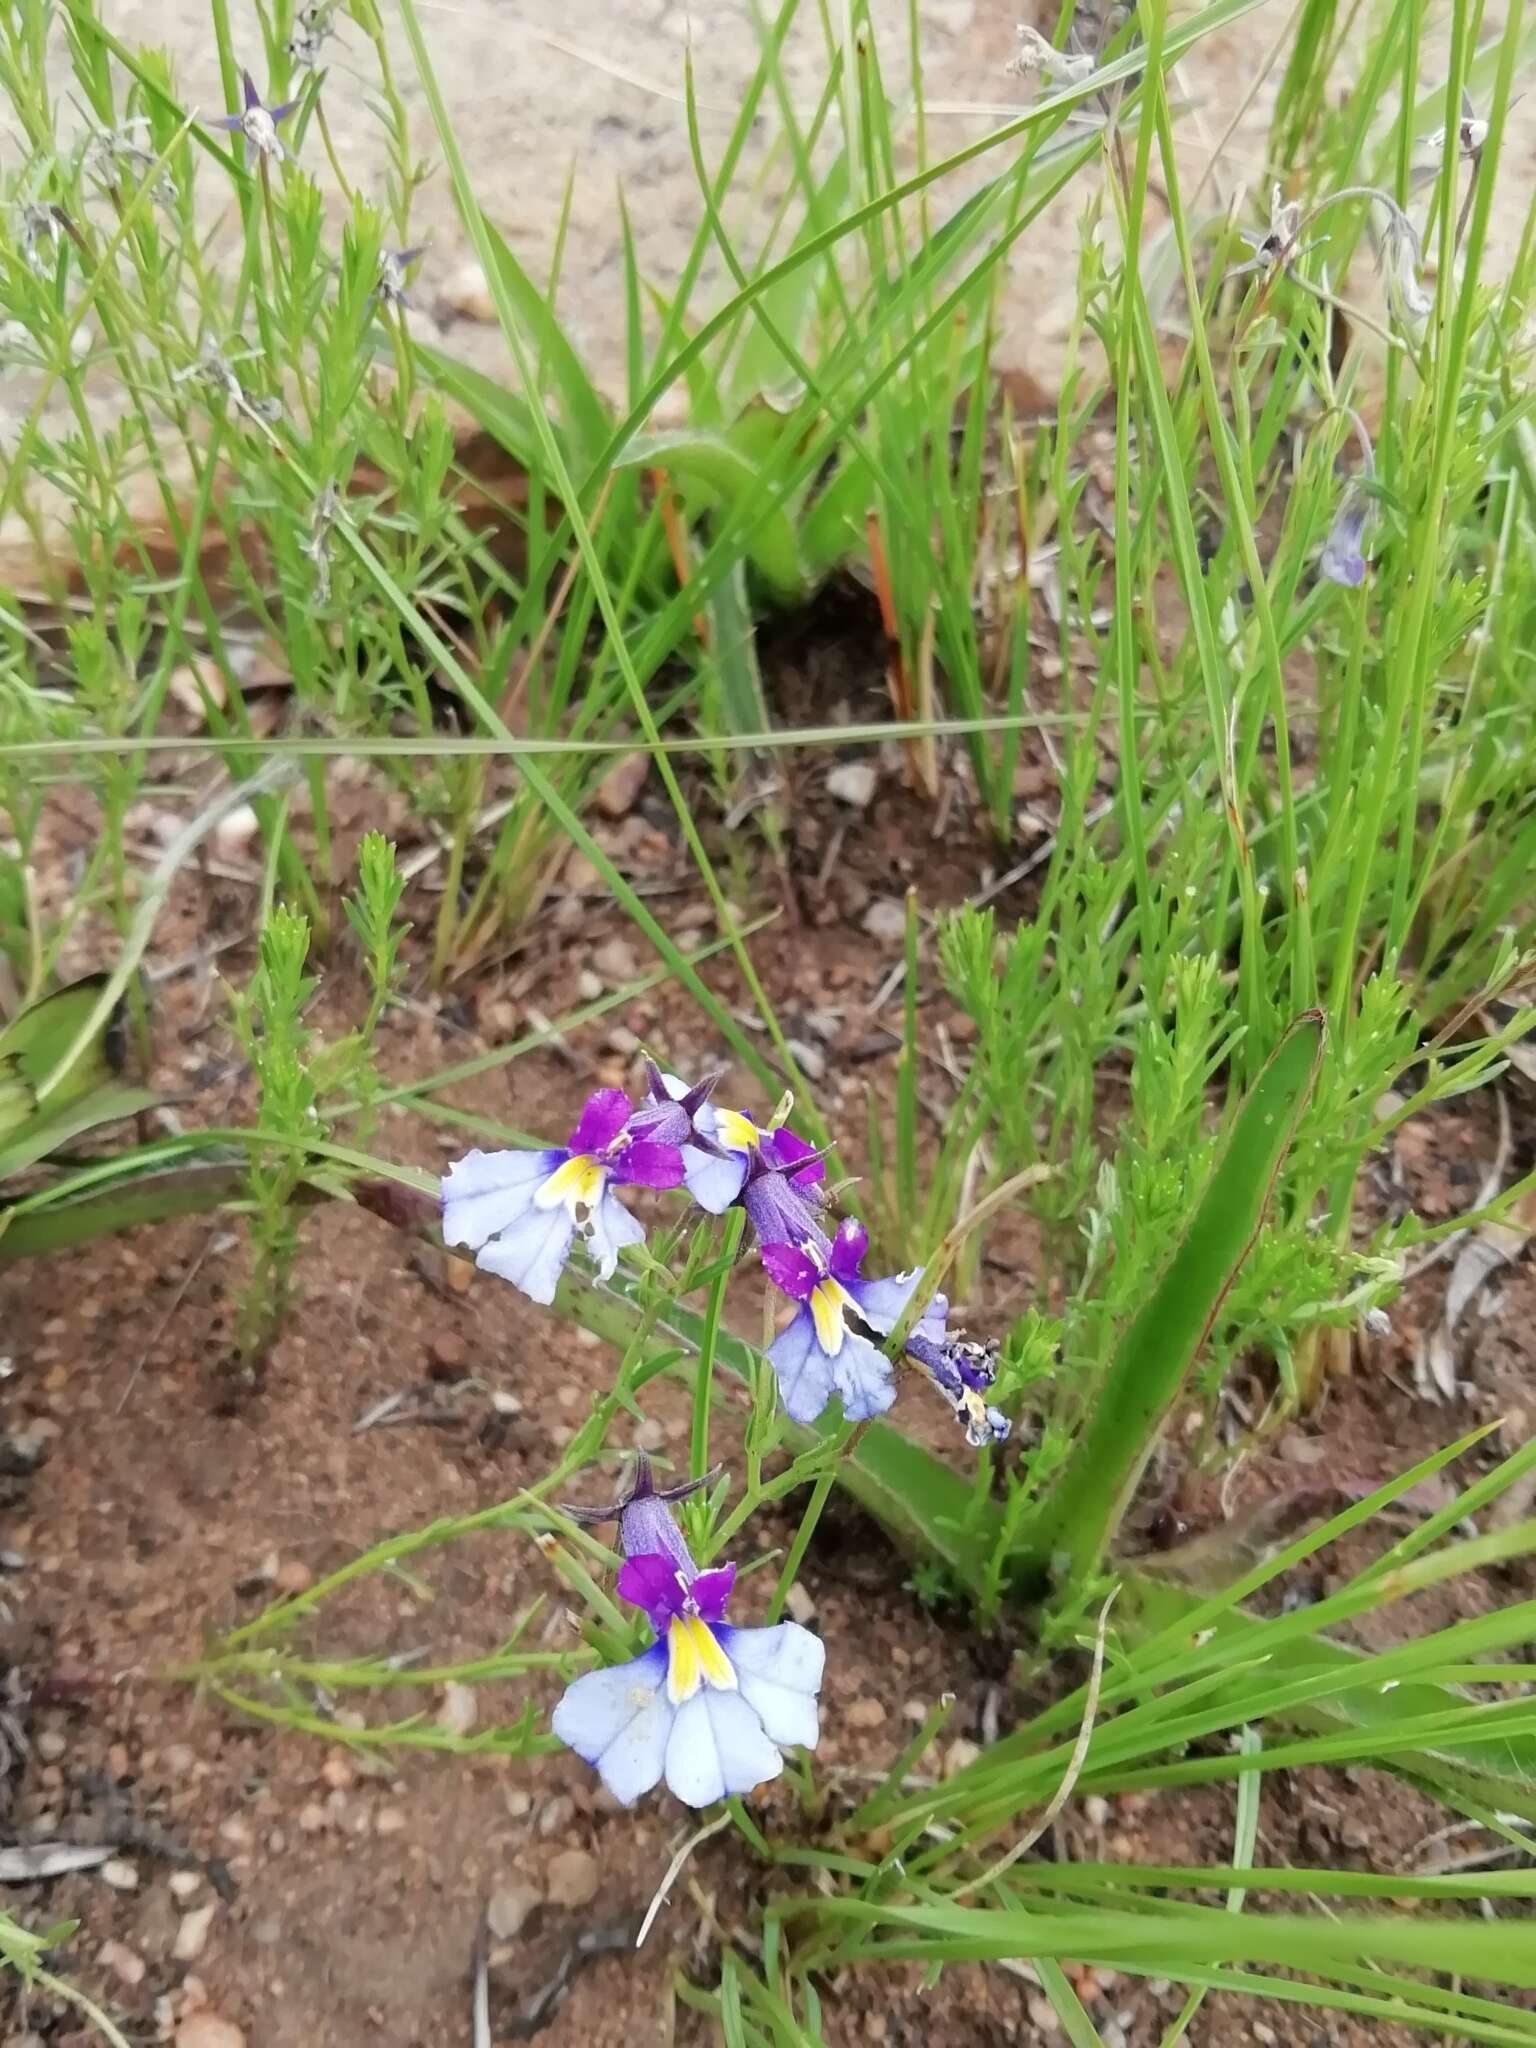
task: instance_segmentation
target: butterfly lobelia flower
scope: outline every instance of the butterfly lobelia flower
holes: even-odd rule
[[[863,1421],[888,1409],[896,1397],[892,1363],[872,1338],[889,1336],[906,1308],[921,1275],[916,1272],[866,1279],[860,1271],[869,1237],[862,1223],[846,1218],[832,1240],[808,1238],[797,1244],[764,1244],[761,1256],[771,1281],[800,1306],[799,1312],[768,1348],[787,1413],[798,1422],[814,1422],[835,1394],[841,1396],[845,1420]],[[948,1337],[948,1302],[942,1294],[932,1296],[905,1341],[904,1356],[930,1377],[963,1422],[973,1446],[1007,1438],[1008,1419],[982,1399],[996,1372],[996,1350]]]
[[[277,133],[277,126],[294,112],[299,103],[297,99],[284,102],[270,108],[264,105],[251,74],[243,70],[241,74],[242,90],[242,112],[213,118],[209,124],[230,132],[239,132],[245,137],[245,155],[248,166],[254,156],[263,160],[275,156],[289,162],[295,161]]]
[[[1324,578],[1345,588],[1357,588],[1364,582],[1367,566],[1363,551],[1363,541],[1371,510],[1370,501],[1349,485],[1319,557],[1319,571]]]
[[[577,1236],[581,1237],[602,1278],[613,1275],[621,1248],[644,1241],[644,1229],[612,1192],[621,1184],[668,1190],[681,1184],[685,1168],[680,1148],[633,1128],[633,1105],[621,1089],[601,1089],[588,1098],[566,1148],[471,1152],[451,1166],[441,1185],[444,1243],[474,1249],[477,1266],[508,1280],[538,1303],[549,1304]]]
[[[609,1507],[566,1510],[586,1524],[617,1519],[625,1561],[617,1579],[618,1594],[646,1614],[657,1640],[641,1656],[624,1664],[582,1674],[568,1688],[551,1717],[554,1734],[596,1769],[608,1791],[628,1806],[663,1779],[677,1797],[696,1809],[747,1792],[781,1773],[783,1749],[797,1745],[814,1749],[819,1735],[817,1699],[824,1667],[824,1647],[818,1638],[794,1622],[751,1628],[730,1627],[723,1619],[736,1572],[732,1564],[700,1572],[670,1511],[672,1504],[712,1481],[714,1473],[663,1491],[655,1490],[648,1459],[640,1456],[629,1494]]]
[[[718,1107],[710,1100],[718,1075],[693,1086],[650,1065],[648,1106],[636,1116],[654,1115],[654,1133],[680,1145],[684,1155],[686,1189],[700,1208],[719,1215],[740,1201],[762,1242],[784,1241],[808,1226],[818,1229],[819,1189],[825,1170],[815,1148],[778,1124],[762,1128],[742,1112]]]

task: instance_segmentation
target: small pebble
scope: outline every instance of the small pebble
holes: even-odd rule
[[[659,1419],[649,1416],[634,1429],[632,1440],[637,1449],[652,1453],[660,1451],[666,1444],[666,1429]]]
[[[283,1562],[279,1567],[274,1580],[275,1589],[279,1592],[290,1595],[306,1593],[314,1583],[314,1577],[310,1568],[299,1560],[291,1559]]]
[[[979,1744],[962,1737],[953,1740],[945,1749],[943,1775],[948,1778],[967,1768],[978,1760],[982,1753]]]
[[[785,1601],[786,1608],[792,1620],[806,1627],[815,1620],[817,1611],[815,1601],[800,1581],[796,1580],[789,1587]]]
[[[589,1904],[596,1895],[599,1886],[600,1872],[596,1858],[585,1850],[573,1847],[554,1856],[547,1873],[548,1896],[554,1904],[573,1909]]]
[[[1103,1828],[1109,1821],[1111,1810],[1108,1800],[1101,1795],[1096,1794],[1087,1796],[1084,1802],[1084,1812],[1089,1823],[1096,1828]]]
[[[509,1817],[516,1819],[525,1818],[532,1810],[532,1796],[523,1788],[509,1788],[504,1794],[504,1804]]]
[[[829,794],[840,801],[860,810],[866,809],[874,797],[877,781],[877,770],[872,763],[865,761],[852,761],[838,764],[827,774],[826,785]]]
[[[302,1832],[311,1834],[321,1832],[327,1825],[327,1816],[324,1808],[318,1802],[312,1801],[305,1804],[298,1814],[298,1826]]]
[[[649,754],[637,752],[621,757],[600,781],[593,795],[594,807],[605,817],[616,820],[625,817],[634,808],[649,774],[651,764]]]
[[[871,1729],[881,1726],[887,1718],[885,1706],[875,1698],[864,1698],[854,1702],[845,1712],[843,1719],[848,1727],[858,1729]]]
[[[545,1839],[550,1839],[560,1834],[570,1825],[575,1813],[575,1802],[570,1796],[561,1794],[554,1796],[545,1803],[538,1820],[538,1834]]]
[[[126,1945],[110,1939],[103,1944],[98,1953],[100,1964],[113,1972],[126,1986],[135,1987],[143,1980],[146,1970],[145,1960]]]
[[[174,1743],[167,1746],[162,1753],[162,1760],[167,1773],[173,1776],[183,1776],[191,1772],[196,1762],[196,1753],[188,1744]]]
[[[468,1348],[464,1340],[455,1333],[445,1331],[433,1336],[428,1348],[429,1369],[433,1378],[453,1380],[463,1376],[468,1366]]]
[[[242,2029],[231,2022],[206,2011],[190,2015],[181,2022],[174,2037],[174,2048],[246,2048],[246,2037]]]
[[[1030,1993],[1026,2001],[1029,2017],[1038,2034],[1052,2037],[1061,2031],[1061,2021],[1049,1998],[1042,1993]]]
[[[578,973],[577,982],[577,994],[583,1002],[596,1001],[604,992],[604,985],[600,976],[590,968],[583,967]]]
[[[877,897],[867,907],[861,921],[861,927],[866,934],[883,943],[896,944],[904,941],[906,928],[906,908],[902,899],[890,897]]]
[[[477,1716],[477,1702],[473,1688],[457,1681],[450,1681],[443,1687],[443,1699],[437,1717],[438,1725],[454,1735],[467,1736],[474,1728]]]
[[[346,1791],[355,1784],[355,1774],[349,1761],[344,1755],[334,1753],[327,1757],[320,1774],[327,1786],[334,1790]]]
[[[232,1816],[221,1824],[219,1832],[222,1838],[233,1846],[240,1849],[250,1847],[253,1839],[252,1833],[248,1823],[238,1816]]]
[[[257,813],[251,805],[243,804],[230,811],[213,830],[213,844],[218,855],[225,860],[241,859],[249,850],[260,828]]]
[[[194,1897],[201,1887],[203,1880],[200,1872],[188,1869],[182,1869],[172,1873],[168,1881],[169,1889],[178,1901],[185,1901]]]
[[[65,1737],[56,1730],[45,1730],[36,1737],[34,1745],[37,1754],[42,1761],[49,1763],[57,1762],[65,1753],[68,1745]]]
[[[498,316],[483,267],[475,262],[466,262],[447,279],[436,301],[435,310],[439,322],[445,324],[455,318],[464,318],[481,324],[494,325]]]
[[[184,1914],[173,1943],[173,1959],[182,1962],[195,1961],[201,1956],[206,1945],[211,1924],[219,1903],[215,1900]]]
[[[543,1896],[537,1887],[529,1884],[514,1884],[497,1890],[491,1897],[487,1910],[487,1922],[492,1935],[501,1940],[515,1939],[543,1903]]]
[[[374,1822],[374,1831],[380,1835],[390,1835],[403,1832],[407,1825],[406,1815],[399,1807],[386,1806],[379,1809]]]
[[[597,947],[591,957],[591,966],[611,984],[625,982],[634,978],[638,970],[634,951],[626,940],[616,937]]]
[[[113,1858],[101,1866],[99,1874],[103,1881],[113,1889],[126,1892],[136,1890],[139,1884],[139,1873],[135,1865],[124,1859]]]

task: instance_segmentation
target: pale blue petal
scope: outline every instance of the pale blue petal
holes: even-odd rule
[[[611,1277],[616,1268],[621,1248],[644,1242],[644,1228],[605,1184],[604,1191],[586,1223],[585,1232],[589,1252],[603,1279]]]
[[[720,1627],[716,1633],[737,1674],[740,1693],[758,1715],[769,1738],[782,1749],[797,1745],[814,1749],[819,1733],[816,1696],[822,1680],[826,1652],[820,1639],[794,1622],[785,1622],[773,1627],[738,1629]]]
[[[834,1363],[817,1340],[813,1317],[808,1310],[801,1310],[768,1348],[767,1356],[777,1376],[786,1412],[797,1422],[810,1423],[820,1415],[834,1392]]]
[[[559,1167],[566,1155],[562,1151],[503,1150],[489,1153],[476,1149],[454,1164],[441,1182],[444,1243],[476,1249],[525,1215],[539,1186]]]
[[[782,1757],[764,1731],[757,1714],[737,1692],[719,1691],[705,1685],[676,1711],[665,1753],[665,1780],[674,1794],[686,1804],[700,1809],[728,1796],[741,1795],[782,1773]]]
[[[682,1152],[685,1168],[684,1185],[698,1206],[711,1214],[722,1214],[735,1201],[745,1181],[748,1169],[745,1155],[734,1153],[724,1158],[713,1156],[692,1145],[683,1145]],[[694,1122],[702,1124],[701,1115]]]
[[[581,1675],[569,1687],[554,1711],[551,1724],[557,1737],[596,1768],[605,1786],[621,1804],[630,1805],[660,1780],[675,1711],[665,1695],[667,1656],[664,1644],[658,1643],[633,1662]]]
[[[834,1387],[842,1395],[844,1418],[849,1421],[864,1421],[891,1408],[897,1396],[891,1362],[868,1341],[849,1330],[835,1359],[830,1360]]]
[[[893,1329],[921,1277],[920,1270],[890,1277],[848,1283],[848,1288],[866,1321],[884,1336]],[[943,1293],[936,1293],[929,1300],[915,1328],[918,1333],[936,1343],[944,1340],[949,1304]]]
[[[561,1203],[548,1211],[530,1208],[524,1218],[503,1231],[502,1236],[482,1246],[476,1257],[477,1266],[512,1283],[537,1303],[550,1305],[574,1239],[576,1225],[568,1207]]]

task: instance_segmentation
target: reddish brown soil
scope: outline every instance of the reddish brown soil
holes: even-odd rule
[[[146,2040],[202,2006],[240,2025],[251,2048],[445,2048],[468,2040],[470,1945],[490,1893],[546,1880],[555,1857],[575,1846],[599,1859],[597,1897],[576,1911],[549,1905],[492,1953],[494,2037],[503,2041],[583,1933],[631,1929],[691,1821],[665,1796],[620,1815],[568,1755],[527,1762],[400,1753],[373,1771],[324,1741],[260,1725],[159,1676],[261,1605],[273,1564],[287,1585],[327,1572],[385,1535],[502,1501],[545,1472],[607,1370],[603,1353],[490,1278],[451,1285],[438,1261],[366,1214],[332,1205],[306,1222],[294,1310],[253,1389],[228,1374],[234,1306],[247,1268],[237,1225],[221,1214],[135,1234],[0,1276],[5,1426],[44,1431],[49,1461],[32,1479],[0,1482],[4,1540],[26,1563],[5,1585],[5,1639],[34,1753],[14,1784],[13,1830],[120,1842],[137,1890],[82,1875],[7,1893],[26,1923],[80,1919],[60,1963]],[[929,909],[979,886],[988,851],[958,803],[941,835],[886,761],[876,802],[861,818],[824,796],[824,753],[791,771],[789,873],[761,889],[796,908],[753,942],[758,969],[791,1023],[833,1009],[820,1102],[857,1159],[867,1090],[889,1086],[890,1066],[868,1006],[895,953],[859,931],[869,900],[915,885]],[[1014,1717],[1006,1647],[922,1610],[878,1530],[835,1505],[802,1574],[830,1649],[819,1772],[836,1789],[889,1762],[924,1707],[953,1692],[952,1737],[979,1738],[988,1716]],[[1430,1408],[1411,1394],[1412,1330],[1436,1306],[1444,1275],[1428,1275],[1396,1317],[1396,1332],[1311,1421],[1262,1446],[1242,1470],[1237,1506],[1302,1488],[1379,1481],[1484,1414],[1504,1413],[1506,1442],[1528,1433],[1533,1280],[1517,1265],[1485,1300],[1466,1405]],[[534,1598],[546,1598],[550,1641],[568,1641],[560,1589],[533,1546],[488,1534],[428,1552],[327,1611],[307,1638],[316,1653],[425,1651],[434,1665],[490,1651]],[[698,1851],[640,1955],[621,1947],[576,1969],[543,2039],[553,2048],[702,2040],[708,2029],[673,1998],[678,1972],[707,1984],[719,1941],[743,1928],[762,1877],[723,1836]],[[624,934],[613,907],[581,890],[558,890],[513,957],[439,1000],[422,988],[383,1025],[384,1064],[403,1079],[473,1053],[573,1004],[594,952]],[[183,1120],[239,1116],[247,1101],[214,975],[245,979],[253,888],[186,874],[161,923],[150,965],[183,960],[214,939],[236,943],[159,988],[155,1071],[191,1094]],[[519,1127],[558,1131],[591,1085],[631,1077],[632,1032],[694,1071],[716,1057],[699,1014],[669,990],[456,1093],[462,1104]],[[1015,1970],[953,1971],[930,1993],[912,1971],[827,1985],[826,2031],[837,2042],[990,2044],[1045,2038],[1039,1993]],[[1372,1773],[1268,1781],[1260,1856],[1389,1870],[1408,1859],[1436,1816],[1408,1789]],[[1121,1801],[1097,1827],[1075,1808],[1056,1830],[1055,1853],[1220,1863],[1231,1849],[1230,1794]],[[784,641],[785,697],[870,716],[881,704],[878,635],[858,608],[833,641]],[[1466,1207],[1492,1140],[1486,1103],[1404,1133],[1405,1193],[1429,1215]],[[1388,2030],[1213,1998],[1194,2023],[1195,2043],[1388,2043]],[[666,884],[671,929],[706,923],[653,786],[607,837],[635,873]],[[1155,2043],[1180,2001],[1168,1988],[1127,1979],[1082,1985],[1096,2018],[1132,2043]],[[39,1994],[0,2014],[0,2043],[78,2040],[80,2023]],[[376,1148],[435,1168],[464,1144],[454,1131],[388,1116]],[[389,1392],[429,1382],[446,1423],[352,1431],[357,1418]],[[1198,1528],[1217,1525],[1219,1483],[1166,1458],[1155,1480]],[[193,1906],[218,1901],[199,1957],[175,1959],[177,1867],[205,1873]],[[686,1393],[663,1380],[647,1390],[651,1444],[673,1454],[686,1442]],[[56,808],[57,887],[92,825],[87,810],[66,795]],[[359,1007],[346,950],[336,950],[322,1017],[339,1031]],[[337,796],[352,831],[399,809],[354,776]],[[452,1392],[461,1369],[523,1403],[496,1431],[486,1392]],[[763,1826],[788,1835],[798,1821],[782,1785],[755,1801]],[[1449,1589],[1434,1620],[1504,1596],[1493,1584]],[[484,1689],[481,1727],[516,1710],[509,1688]],[[764,1514],[752,1540],[779,1548],[794,1522]],[[440,1693],[406,1690],[397,1711],[438,1710]],[[427,927],[435,902],[424,887],[412,909]]]

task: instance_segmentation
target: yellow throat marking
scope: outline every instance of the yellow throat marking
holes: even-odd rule
[[[716,1112],[716,1129],[718,1140],[727,1150],[747,1152],[758,1143],[759,1131],[750,1118],[735,1110],[721,1109]]]
[[[576,1154],[567,1159],[539,1188],[534,1198],[534,1206],[544,1211],[565,1205],[574,1213],[579,1207],[594,1208],[600,1200],[608,1170],[595,1156]]]
[[[679,1616],[672,1618],[667,1634],[668,1650],[667,1693],[671,1704],[678,1705],[693,1697],[703,1682],[719,1690],[734,1690],[738,1687],[735,1671],[709,1626],[699,1616]]]
[[[828,1275],[818,1282],[809,1299],[818,1342],[825,1353],[835,1357],[840,1351],[846,1332],[844,1317],[846,1309],[854,1306],[850,1296],[837,1280]]]

